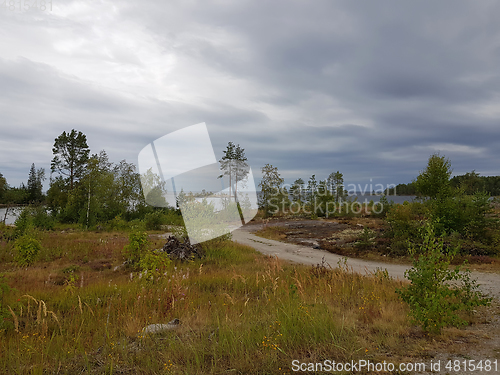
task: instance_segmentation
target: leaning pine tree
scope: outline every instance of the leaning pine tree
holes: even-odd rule
[[[219,162],[220,163],[220,167],[223,172],[224,173],[218,177],[229,176],[229,198],[231,200],[233,181],[235,185],[234,193],[235,201],[237,200],[237,182],[243,180],[248,173],[248,168],[247,159],[243,150],[238,143],[236,146],[233,142],[229,142],[227,148],[223,151],[224,155]]]

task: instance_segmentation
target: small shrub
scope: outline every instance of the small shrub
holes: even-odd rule
[[[157,281],[167,270],[168,266],[171,264],[171,260],[165,252],[154,250],[156,251],[148,251],[142,258],[139,263],[140,268],[144,273],[144,279],[149,283],[153,283]]]
[[[144,221],[140,219],[135,219],[128,222],[129,228],[130,230],[135,231],[145,231],[146,229],[146,227]]]
[[[376,238],[376,233],[372,230],[367,227],[364,227],[363,231],[359,237],[357,242],[354,245],[360,249],[367,249],[373,246],[375,243],[374,239]]]
[[[420,241],[419,236],[419,230],[422,225],[422,221],[425,217],[426,209],[422,203],[418,202],[406,202],[403,204],[398,204],[392,205],[387,215],[386,220],[388,225],[388,229],[386,232],[386,236],[394,239],[391,245],[390,254],[401,256],[407,255],[408,251],[407,241],[415,242],[413,243]]]
[[[6,225],[0,222],[0,240],[4,240],[8,242],[14,239],[15,239],[15,228],[12,226]]]
[[[33,228],[34,227],[33,223],[33,219],[30,212],[28,207],[24,209],[23,209],[16,219],[14,225],[15,223],[15,236],[18,237],[22,236],[29,228]]]
[[[179,210],[177,210],[169,209],[163,216],[163,224],[168,225],[170,225],[183,226],[184,224],[182,216]]]
[[[163,215],[161,211],[156,211],[146,214],[144,219],[146,230],[160,230],[163,223]]]
[[[436,230],[448,233],[457,232],[461,233],[466,238],[484,241],[487,232],[487,228],[495,228],[499,226],[497,220],[491,217],[492,209],[489,200],[489,196],[483,193],[477,193],[473,195],[465,195],[463,191],[457,190],[453,196],[434,200],[427,202],[432,212],[432,218],[436,220],[435,224]]]
[[[77,275],[72,271],[70,272],[69,272],[67,277],[65,281],[64,282],[64,289],[66,293],[73,294],[77,287],[76,288],[76,283],[79,279],[79,276]]]
[[[415,323],[421,324],[423,329],[430,332],[439,333],[442,328],[448,326],[461,326],[467,323],[459,313],[465,312],[471,314],[474,307],[489,304],[491,298],[484,298],[477,290],[478,286],[475,281],[471,279],[470,270],[462,270],[459,265],[453,269],[449,269],[451,261],[458,249],[450,250],[448,254],[443,254],[443,239],[435,236],[433,224],[426,224],[421,233],[423,241],[418,252],[410,243],[410,255],[421,254],[414,260],[412,269],[405,272],[405,276],[412,282],[409,286],[396,290],[402,300],[410,306],[410,313]],[[450,282],[453,286],[449,286]]]
[[[15,242],[14,246],[16,253],[15,259],[18,264],[23,267],[28,266],[34,263],[37,258],[42,247],[40,241],[34,237],[33,233],[27,233],[18,238]]]
[[[149,243],[148,237],[146,232],[135,231],[129,234],[129,244],[124,247],[123,252],[126,259],[129,264],[133,265],[138,264],[140,260],[142,255],[146,252],[147,247]]]
[[[52,230],[54,227],[54,221],[53,217],[49,214],[46,208],[42,206],[37,206],[32,208],[33,222],[34,226],[39,229],[44,230]]]
[[[381,218],[386,217],[388,213],[394,205],[394,201],[388,201],[387,197],[383,194],[380,198],[379,202],[375,203],[374,204],[372,200],[370,205],[371,216],[375,217],[379,217]]]
[[[81,266],[76,265],[72,265],[70,266],[65,268],[60,272],[67,274],[71,274],[76,272],[79,271],[80,267]]]
[[[32,206],[28,206],[21,211],[15,222],[16,230],[16,234],[18,237],[23,235],[31,228],[35,228],[43,230],[52,230],[54,226],[54,221],[45,208],[41,206],[34,207]]]
[[[107,226],[108,230],[127,230],[130,228],[130,224],[119,215],[107,222]]]

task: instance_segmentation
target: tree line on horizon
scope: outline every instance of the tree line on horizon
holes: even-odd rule
[[[152,202],[166,201],[162,196],[166,191],[161,181],[153,180],[153,187],[145,198],[141,178],[136,166],[123,160],[118,163],[111,163],[105,149],[96,154],[91,154],[86,135],[73,129],[70,133],[65,131],[55,139],[52,151],[54,156],[51,161],[50,186],[45,195],[43,191],[43,183],[46,179],[44,168],[37,169],[33,163],[29,174],[27,185],[23,184],[18,188],[9,186],[6,179],[0,173],[0,204],[11,205],[31,205],[42,207],[53,218],[62,223],[79,223],[87,227],[92,227],[118,218],[128,221],[143,219],[148,215],[162,213],[170,213],[180,217],[178,207],[166,207],[166,204],[151,205]],[[222,174],[218,177],[228,176],[230,183],[229,194],[237,201],[237,190],[238,182],[245,178],[249,170],[244,149],[230,141],[219,163]]]
[[[27,183],[17,187],[9,186],[4,176],[0,173],[0,204],[15,205],[32,204],[37,205],[44,204],[59,221],[71,223],[80,222],[88,226],[120,216],[127,220],[143,217],[156,209],[146,203],[141,186],[141,178],[135,165],[124,160],[113,164],[104,150],[91,155],[85,134],[74,129],[69,133],[64,132],[55,139],[51,163],[50,186],[46,194],[43,193],[43,183],[46,179],[45,170],[32,164],[28,176]],[[314,173],[306,183],[302,178],[297,178],[288,190],[283,186],[284,180],[279,173],[277,168],[267,163],[262,169],[262,179],[260,183],[259,207],[267,214],[271,214],[272,206],[280,205],[284,209],[295,203],[310,205],[316,204],[319,209],[330,202],[338,203],[346,197],[343,175],[340,171],[332,172],[325,180],[317,180]],[[248,171],[247,159],[242,147],[229,142],[222,158],[219,162],[222,173],[219,177],[229,176],[229,194],[237,200],[237,182],[245,178]],[[450,179],[450,186],[455,189],[460,188],[465,195],[472,195],[479,191],[494,196],[500,195],[500,176],[481,176],[474,171]],[[385,191],[385,195],[419,195],[415,180],[407,184],[400,184]]]
[[[90,154],[90,149],[87,143],[86,135],[73,129],[70,133],[65,131],[55,139],[53,149],[53,157],[51,161],[50,186],[47,192],[43,194],[43,182],[46,178],[44,168],[37,169],[33,163],[28,177],[27,185],[22,184],[19,188],[9,186],[5,178],[0,173],[0,204],[15,205],[44,205],[54,219],[64,223],[79,223],[90,226],[107,221],[119,216],[127,220],[142,217],[154,209],[145,203],[141,188],[140,178],[135,165],[124,160],[117,163],[110,162],[107,153],[103,150],[96,154]]]
[[[0,204],[15,204],[19,205],[30,204],[37,204],[41,203],[45,200],[45,196],[43,192],[43,183],[46,179],[45,174],[45,169],[43,168],[36,169],[34,162],[31,166],[28,176],[27,184],[22,183],[19,187],[10,187],[5,177],[0,172]]]
[[[462,189],[465,194],[472,195],[478,192],[488,194],[491,196],[500,196],[500,176],[482,176],[473,170],[472,172],[468,172],[462,175],[458,175],[450,178],[450,183],[452,187],[458,189],[458,188]],[[384,193],[386,195],[419,195],[415,185],[415,181],[411,182],[406,184],[399,184],[394,187],[386,189]]]
[[[337,205],[343,201],[347,196],[347,192],[344,188],[344,183],[343,174],[339,171],[331,173],[326,179],[318,181],[315,174],[310,177],[306,185],[305,181],[301,178],[296,179],[288,190],[284,184],[284,180],[279,173],[278,168],[267,163],[261,170],[262,174],[262,178],[260,183],[261,193],[259,196],[259,208],[263,211],[265,216],[271,216],[277,212],[289,210],[293,207],[297,209],[301,207],[313,213],[313,216],[323,216],[327,215],[329,203]]]

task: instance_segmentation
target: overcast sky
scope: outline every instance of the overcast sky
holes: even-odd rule
[[[138,153],[150,142],[173,131],[202,122],[207,124],[217,160],[229,141],[242,145],[257,178],[261,168],[266,162],[276,166],[289,184],[301,176],[305,181],[314,173],[319,180],[340,169],[347,183],[406,183],[416,177],[434,151],[450,158],[456,175],[474,170],[483,175],[500,175],[500,1],[320,1],[316,0],[300,1],[222,1],[83,1],[53,0],[45,3],[46,9],[19,9],[20,1],[16,0],[15,10],[0,7],[0,171],[12,187],[26,181],[31,163],[50,171],[53,141],[62,131],[79,130],[86,134],[92,154],[104,149],[114,163],[124,159],[137,164]]]

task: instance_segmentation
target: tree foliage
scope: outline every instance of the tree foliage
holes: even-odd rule
[[[274,213],[279,210],[279,205],[283,203],[287,198],[281,188],[284,182],[284,180],[279,173],[278,168],[266,163],[266,165],[261,168],[262,176],[259,186],[261,189],[261,194],[259,197],[259,206],[264,212],[266,216]]]
[[[43,188],[43,182],[45,179],[45,170],[42,168],[36,170],[34,162],[31,166],[28,178],[27,185],[26,190],[27,188],[27,199],[29,203],[40,203],[44,198],[42,190]]]
[[[304,188],[305,184],[304,179],[300,178],[295,180],[293,184],[290,188],[290,192],[294,201],[301,202],[304,198]]]
[[[425,227],[421,228],[420,233],[422,240],[420,246],[410,245],[410,254],[415,256],[412,268],[405,272],[405,276],[410,280],[411,284],[397,291],[403,301],[409,305],[411,315],[414,321],[422,325],[423,330],[438,333],[443,327],[466,325],[462,312],[472,314],[474,307],[490,304],[491,299],[482,297],[475,280],[471,279],[470,271],[459,266],[453,269],[449,268],[451,261],[456,254],[457,249],[452,249],[445,253],[443,239],[436,236],[432,224],[428,223]]]
[[[393,187],[389,187],[384,191],[384,195],[416,195],[416,191],[415,187],[414,182],[411,182],[407,184],[399,184]]]
[[[83,176],[85,172],[85,168],[89,157],[90,150],[87,142],[86,135],[79,131],[72,129],[70,133],[63,132],[62,134],[55,139],[53,150],[52,149],[54,156],[51,162],[51,173],[57,173],[67,179],[69,186],[69,190],[73,190],[75,186],[75,182],[79,181]]]
[[[314,205],[315,199],[317,198],[318,188],[318,183],[315,175],[312,175],[308,181],[307,190],[307,201],[308,201],[310,205]]]
[[[7,181],[5,177],[0,172],[0,203],[3,203],[6,192],[8,189]]]
[[[452,173],[451,164],[450,160],[445,157],[438,154],[432,154],[428,161],[427,167],[422,171],[414,182],[415,188],[418,194],[424,197],[428,197],[432,199],[444,198],[450,196],[452,191],[450,182],[450,178]]]
[[[234,190],[235,202],[237,199],[237,182],[243,180],[248,173],[249,167],[247,163],[247,159],[244,152],[244,149],[240,147],[240,144],[236,145],[232,142],[229,142],[227,146],[226,150],[223,151],[224,155],[219,162],[220,163],[220,167],[223,173],[220,177],[224,176],[224,175],[229,177],[229,195],[231,199],[234,183]]]
[[[327,185],[329,190],[334,197],[335,202],[340,202],[345,198],[346,194],[345,194],[343,174],[339,171],[330,174],[327,179]]]
[[[417,234],[423,220],[432,223],[434,230],[442,236],[447,236],[447,246],[455,245],[461,248],[462,254],[479,255],[492,255],[498,253],[498,220],[493,214],[493,208],[490,203],[488,194],[481,190],[478,182],[479,176],[473,172],[458,180],[458,186],[454,187],[450,181],[451,169],[451,162],[443,156],[434,153],[429,159],[427,167],[417,178],[413,183],[420,196],[428,198],[419,202],[406,203],[402,205],[396,205],[391,208],[387,216],[390,236],[394,239],[391,245],[392,252],[402,255],[408,251],[405,241],[409,239],[418,240]]]
[[[83,174],[72,190],[66,180],[60,176],[52,180],[51,187],[48,192],[48,203],[50,208],[62,222],[78,222],[86,226],[91,227],[97,224],[111,220],[118,216],[122,216],[126,218],[131,218],[138,212],[145,214],[147,210],[141,187],[140,177],[134,165],[123,160],[116,165],[109,161],[107,153],[103,150],[98,154],[94,154],[87,160]]]
[[[42,247],[40,241],[31,233],[27,233],[16,239],[14,244],[15,252],[16,250],[15,258],[17,262],[20,266],[25,267],[29,266],[34,263],[37,258]]]

